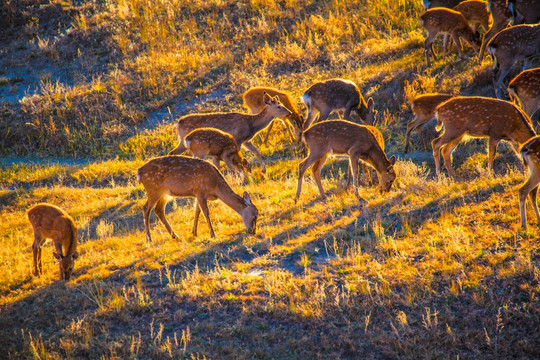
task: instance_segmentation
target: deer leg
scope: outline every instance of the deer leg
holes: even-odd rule
[[[489,138],[488,149],[488,170],[493,173],[493,165],[496,153],[497,146],[500,140],[495,138]]]
[[[276,120],[275,119],[271,121],[266,132],[263,143],[264,143],[265,147],[267,144],[268,138],[271,131],[273,127]]]
[[[447,169],[448,174],[452,179],[456,180],[456,176],[454,171],[452,167],[452,153],[462,139],[464,135],[462,135],[458,137],[453,139],[449,142],[448,142],[443,146],[441,150],[446,169]]]
[[[321,111],[319,117],[319,122],[328,119],[329,116],[332,110],[333,109],[327,108],[323,110],[325,111]]]
[[[167,220],[165,216],[165,207],[167,203],[167,201],[165,197],[161,197],[163,198],[160,198],[156,205],[154,209],[154,211],[157,216],[163,224],[173,239],[178,239],[178,235],[174,232]]]
[[[295,136],[293,135],[294,129],[292,130],[290,129],[294,127],[287,121],[281,120],[284,125],[290,139],[292,145],[296,140]]]
[[[353,183],[354,193],[357,198],[360,199],[358,191],[358,168],[359,158],[357,154],[353,153],[349,153],[349,161],[352,173]]]
[[[502,24],[497,24],[493,23],[491,28],[485,33],[483,39],[479,53],[478,61],[480,65],[482,63],[483,57],[487,44],[492,37],[506,25],[502,26],[500,25]]]
[[[430,57],[430,51],[436,61],[437,58],[433,50],[433,46],[432,44],[437,34],[433,34],[428,32],[428,35],[425,41],[424,48],[425,56],[426,54],[427,66],[429,67],[431,66]]]
[[[459,36],[454,32],[451,32],[451,36],[453,40],[456,45],[458,54],[461,58],[463,54],[462,51],[461,44]]]
[[[184,153],[187,149],[184,145],[183,140],[182,140],[177,147],[170,152],[169,153],[168,155],[180,155]]]
[[[157,198],[149,197],[143,208],[144,224],[145,225],[146,239],[149,243],[150,242],[152,241],[150,233],[149,224],[149,217],[152,210],[156,205],[160,198],[160,197]]]
[[[350,115],[353,107],[352,104],[347,104],[347,106],[343,114],[343,119],[350,121]]]
[[[495,94],[497,98],[502,99],[502,83],[503,79],[507,76],[510,71],[513,64],[513,62],[509,64],[506,63],[501,66],[501,64],[497,63],[495,70],[494,82],[494,86]]]
[[[41,251],[42,238],[38,232],[34,230],[34,242],[32,248],[33,252],[34,274],[34,275],[39,277],[42,273]]]
[[[207,199],[201,196],[197,196],[197,201],[200,208],[207,222],[211,237],[215,239],[215,234],[210,221],[209,212],[207,204]]]
[[[197,235],[197,231],[198,221],[200,213],[200,207],[199,207],[197,199],[195,201],[195,211],[194,222],[193,226],[192,231],[193,236],[196,237]]]
[[[327,154],[323,156],[323,157],[316,161],[312,168],[313,174],[320,193],[323,200],[326,200],[327,197],[323,188],[321,178],[321,170],[328,156],[328,154]]]
[[[257,159],[261,166],[263,174],[266,173],[266,168],[263,162],[260,154],[258,150],[250,141],[247,141],[242,144],[248,151],[249,151],[255,155]]]
[[[534,195],[533,208],[535,208],[535,213],[539,222],[540,222],[540,218],[538,218],[538,214],[536,198],[537,189],[540,182],[540,173],[534,171],[537,169],[531,169],[531,174],[529,178],[525,184],[519,189],[519,195],[520,201],[519,205],[521,217],[522,226],[526,231],[527,227],[527,222],[525,202],[528,195],[534,191]]]
[[[537,201],[537,197],[538,185],[536,187],[532,189],[529,195],[530,195],[530,200],[531,202],[536,216],[537,222],[538,223],[540,224],[540,213],[538,207]]]
[[[363,172],[364,173],[366,178],[366,183],[370,186],[375,186],[372,174],[372,168],[365,163],[363,162],[362,161],[361,165]]]
[[[212,156],[212,160],[215,167],[219,170],[220,166],[220,158],[217,156]]]
[[[409,148],[411,133],[416,129],[418,136],[422,143],[424,147],[424,149],[426,148],[424,140],[422,136],[421,131],[423,127],[425,124],[423,121],[421,122],[417,115],[415,118],[407,124],[407,128],[405,144],[405,148],[404,152],[407,153]]]
[[[303,160],[299,165],[299,175],[298,179],[297,190],[295,198],[295,203],[297,202],[301,192],[303,177],[305,173],[305,171],[311,167],[315,162],[321,158],[319,155],[312,152],[308,156],[308,157]]]
[[[313,108],[310,108],[304,125],[304,129],[307,130],[311,125],[314,121],[316,116],[318,113],[318,111]]]
[[[444,60],[446,58],[446,54],[448,43],[448,34],[446,33],[444,33],[443,38],[443,54],[442,56]]]

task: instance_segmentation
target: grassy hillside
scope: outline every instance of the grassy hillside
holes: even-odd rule
[[[0,239],[0,352],[10,358],[184,358],[188,359],[241,358],[341,358],[535,358],[540,351],[540,287],[538,227],[530,210],[530,231],[520,231],[517,190],[525,178],[523,165],[507,145],[500,145],[494,175],[486,172],[485,140],[474,140],[457,147],[454,164],[461,182],[434,175],[432,153],[423,151],[413,135],[413,153],[403,154],[404,129],[412,116],[408,103],[415,95],[438,90],[455,94],[492,96],[490,59],[478,66],[470,49],[462,60],[453,53],[426,69],[423,51],[423,35],[416,19],[423,10],[420,1],[324,1],[306,0],[266,1],[193,0],[33,1],[10,1],[1,10],[0,49],[0,156]],[[167,206],[167,218],[181,238],[173,241],[153,214],[151,224],[153,243],[145,242],[142,212],[147,194],[135,178],[136,169],[151,157],[167,154],[176,144],[174,118],[190,112],[242,110],[241,94],[251,86],[267,85],[285,89],[297,98],[315,81],[340,76],[357,82],[365,96],[375,100],[379,128],[385,136],[387,153],[398,155],[396,183],[388,194],[362,185],[359,202],[345,186],[346,158],[332,157],[323,170],[323,184],[331,196],[323,203],[311,176],[307,177],[299,202],[294,204],[298,164],[304,155],[301,144],[290,144],[282,126],[277,124],[268,146],[259,146],[269,171],[263,175],[252,154],[245,153],[254,168],[248,185],[226,170],[224,174],[236,193],[248,191],[259,211],[257,235],[247,236],[240,217],[220,201],[210,204],[210,215],[218,238],[212,239],[202,218],[197,239],[191,236],[194,199],[176,199]],[[36,202],[52,202],[72,214],[79,228],[80,254],[70,283],[57,282],[58,268],[50,242],[43,247],[44,276],[32,277],[32,231],[24,212]]]

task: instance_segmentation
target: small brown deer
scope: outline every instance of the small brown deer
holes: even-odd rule
[[[309,155],[299,164],[299,175],[295,203],[300,196],[304,172],[311,167],[322,199],[327,198],[321,183],[320,172],[329,154],[347,154],[349,158],[349,171],[352,175],[355,195],[359,198],[358,189],[358,163],[360,159],[376,169],[379,177],[379,184],[382,191],[388,191],[396,177],[393,167],[395,160],[394,155],[389,160],[381,147],[379,141],[374,135],[370,127],[342,120],[331,120],[316,123],[303,133],[302,138],[309,150]]]
[[[52,240],[55,248],[54,257],[58,260],[60,273],[60,280],[69,281],[71,275],[74,267],[74,260],[78,258],[77,245],[77,229],[73,218],[60,208],[54,205],[46,203],[41,203],[34,206],[28,210],[27,216],[33,228],[34,235],[33,252],[34,275],[39,277],[42,273],[41,246],[48,239]]]
[[[326,120],[332,111],[338,111],[343,110],[343,119],[350,120],[350,115],[353,110],[358,114],[364,123],[372,125],[376,111],[373,110],[374,102],[370,97],[366,103],[357,85],[352,81],[341,79],[331,79],[324,81],[315,83],[303,94],[302,98],[308,110],[308,114],[303,129],[307,129],[314,121],[317,114],[319,115],[318,120],[322,121]]]
[[[480,46],[481,41],[478,32],[474,32],[468,24],[463,15],[459,12],[445,8],[432,8],[422,14],[419,21],[422,26],[427,30],[428,34],[425,41],[424,50],[426,57],[428,67],[431,67],[430,54],[437,59],[433,49],[433,42],[439,32],[446,34],[450,34],[454,42],[457,46],[459,55],[462,56],[462,52],[460,38],[465,39],[476,52]],[[443,45],[443,59],[446,55],[447,41],[446,36]]]
[[[460,12],[471,26],[474,32],[476,32],[480,25],[483,27],[486,32],[489,28],[489,20],[490,14],[487,8],[487,2],[480,0],[468,0],[463,2],[462,2],[453,8],[453,10]]]
[[[256,156],[262,168],[263,174],[267,171],[258,150],[250,141],[258,132],[267,127],[272,120],[276,117],[282,118],[291,115],[291,111],[284,107],[277,97],[272,98],[268,94],[264,94],[264,100],[265,106],[259,113],[254,115],[234,112],[230,113],[218,113],[196,114],[185,115],[178,120],[177,129],[179,140],[179,145],[168,154],[171,155],[180,155],[187,149],[184,143],[184,137],[192,131],[198,128],[206,127],[215,128],[227,132],[233,136],[238,145],[242,145]]]
[[[444,131],[442,135],[432,141],[433,153],[437,174],[440,174],[440,153],[441,149],[447,173],[451,178],[456,179],[452,166],[452,152],[466,135],[473,137],[488,137],[488,169],[492,172],[497,145],[502,140],[510,141],[517,153],[521,144],[536,135],[529,118],[524,112],[512,103],[497,99],[482,97],[467,97],[457,96],[441,104],[436,111],[437,124],[436,128],[439,132],[444,125]]]
[[[460,3],[464,1],[465,0],[423,0],[423,3],[425,10],[432,8],[438,7],[453,8]]]
[[[534,69],[526,70],[517,75],[509,84],[508,89],[510,96],[515,103],[520,105],[527,115],[531,118],[540,107],[540,68],[536,68]]]
[[[481,47],[479,52],[478,61],[481,65],[484,55],[485,49],[490,40],[500,31],[508,26],[508,25],[511,20],[511,14],[508,8],[507,4],[507,0],[489,0],[487,4],[488,11],[489,11],[492,18],[492,22],[491,26],[488,31],[484,34]]]
[[[494,86],[496,98],[501,98],[503,94],[502,82],[509,72],[514,63],[519,60],[524,61],[523,69],[527,69],[531,67],[533,58],[540,56],[540,25],[516,25],[508,28],[499,32],[490,42],[488,46],[488,51],[495,58],[494,75]]]
[[[508,7],[515,25],[516,23],[518,13],[523,19],[523,23],[528,24],[534,24],[540,22],[540,1],[536,0],[508,0]]]
[[[416,131],[424,149],[424,150],[428,150],[422,134],[422,130],[429,121],[435,117],[435,110],[441,103],[448,100],[453,97],[453,95],[437,93],[432,94],[425,94],[417,96],[411,103],[411,108],[415,116],[407,125],[407,128],[404,153],[407,153],[409,148],[410,138],[412,131],[416,129]]]
[[[277,96],[281,102],[291,113],[291,115],[286,117],[287,122],[283,122],[292,141],[295,140],[291,132],[290,127],[292,127],[297,139],[300,140],[304,120],[300,113],[288,94],[273,88],[267,87],[254,87],[246,91],[243,95],[243,103],[244,107],[248,108],[250,114],[255,114],[260,112],[265,106],[264,99],[264,93],[266,93],[273,97]],[[273,121],[268,128],[264,140],[264,144],[266,145],[269,135],[274,123]]]
[[[522,227],[526,230],[527,226],[526,206],[525,203],[527,196],[530,195],[530,198],[538,223],[540,223],[540,213],[538,209],[537,198],[537,193],[540,182],[540,136],[535,136],[525,143],[522,147],[520,151],[522,157],[525,165],[529,170],[530,175],[529,178],[519,190],[519,206],[520,210]]]
[[[150,213],[153,210],[174,240],[178,238],[177,234],[173,231],[165,216],[165,206],[170,196],[177,197],[184,197],[188,196],[196,198],[194,223],[192,232],[193,236],[197,236],[197,226],[200,213],[202,211],[209,228],[211,237],[216,237],[210,221],[207,201],[219,199],[239,214],[249,234],[255,234],[258,211],[252,202],[249,195],[245,191],[242,197],[237,195],[230,187],[223,176],[215,166],[203,160],[181,156],[165,156],[152,159],[138,169],[137,176],[138,181],[142,183],[148,195],[148,199],[143,208],[144,220],[147,241],[151,241],[149,222]]]
[[[191,132],[184,138],[184,142],[189,152],[195,157],[202,159],[208,156],[212,156],[215,166],[219,169],[220,161],[224,161],[228,168],[234,171],[236,170],[244,173],[244,180],[247,176],[247,169],[248,165],[247,161],[240,153],[240,148],[237,144],[232,135],[217,129],[211,128],[199,128]]]

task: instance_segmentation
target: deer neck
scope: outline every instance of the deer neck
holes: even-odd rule
[[[228,206],[241,215],[246,206],[244,201],[242,197],[238,195],[232,190],[223,177],[222,178],[218,185],[216,193],[217,197],[221,200]]]
[[[268,113],[268,108],[265,106],[259,113],[252,116],[250,120],[250,127],[252,131],[253,135],[254,134],[260,131],[266,127],[273,119],[275,117]]]
[[[391,164],[388,160],[385,154],[379,146],[376,146],[376,149],[370,153],[370,159],[373,165],[379,174],[386,171],[391,165]]]

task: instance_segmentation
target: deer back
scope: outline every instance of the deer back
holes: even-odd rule
[[[454,96],[449,94],[433,93],[428,94],[423,94],[418,96],[413,100],[411,104],[411,108],[414,114],[419,118],[423,118],[429,121],[431,119],[435,116],[435,111],[438,106],[443,102],[448,100]]]
[[[315,83],[304,93],[304,97],[309,97],[312,106],[320,110],[324,105],[325,106],[335,109],[343,109],[350,101],[356,107],[361,104],[361,97],[360,90],[354,82],[348,80],[338,79],[331,79],[326,81]],[[364,103],[367,109],[367,105],[364,99]]]
[[[540,96],[540,68],[536,68],[534,69],[526,70],[517,75],[514,79],[510,81],[508,88],[510,94],[514,96],[518,96],[519,98],[532,99],[536,98]]]
[[[240,149],[233,136],[223,131],[213,128],[199,128],[190,132],[184,139],[186,146],[194,155],[201,156],[220,156],[224,153],[234,152],[238,152]]]
[[[540,1],[536,0],[508,0],[508,8],[515,23],[518,14],[522,16],[526,24],[532,24],[540,22]]]
[[[488,51],[496,58],[497,62],[512,62],[516,59],[528,59],[540,55],[540,25],[516,25],[500,31],[496,36],[492,38],[488,45]]]
[[[453,10],[460,12],[465,18],[469,23],[489,24],[489,18],[490,14],[487,7],[487,3],[485,1],[477,0],[469,0],[462,2],[453,8]]]
[[[420,16],[419,23],[430,32],[445,32],[460,31],[466,33],[473,33],[464,16],[460,12],[446,8],[432,8],[426,11]]]

